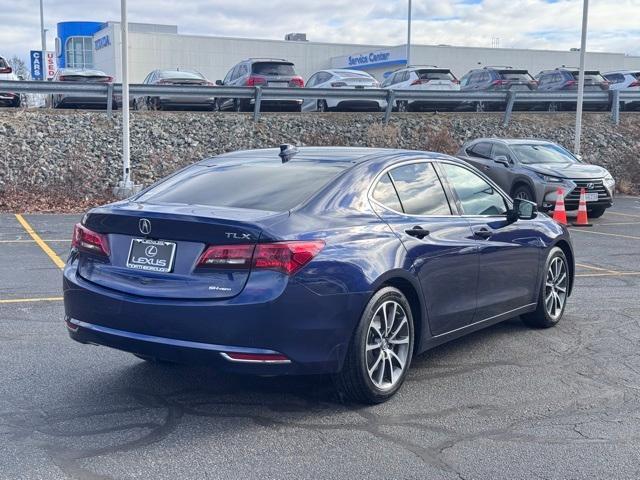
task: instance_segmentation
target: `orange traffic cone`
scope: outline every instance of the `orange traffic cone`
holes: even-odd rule
[[[573,223],[573,226],[580,227],[588,227],[593,226],[587,222],[588,220],[586,204],[586,193],[585,188],[581,188],[579,203],[578,213],[577,217],[576,222]]]
[[[553,214],[553,220],[563,225],[567,225],[567,220],[565,207],[564,200],[564,192],[562,188],[558,188],[556,196],[556,201]]]

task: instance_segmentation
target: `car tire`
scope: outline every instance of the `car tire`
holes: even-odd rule
[[[589,216],[587,217],[596,219],[602,217],[605,212],[607,207],[601,207],[596,206],[596,207],[589,208],[587,211]]]
[[[563,250],[558,247],[553,247],[549,253],[546,261],[537,304],[535,311],[525,314],[521,316],[522,321],[528,326],[534,328],[548,328],[556,325],[562,317],[565,309],[569,291],[570,279],[570,272],[567,260]]]
[[[244,112],[242,104],[241,99],[234,99],[233,101],[232,110],[235,112]]]
[[[485,111],[485,104],[482,102],[476,102],[475,105],[475,111],[480,113]]]
[[[317,111],[320,112],[326,112],[329,110],[328,107],[326,100],[318,100],[317,105]]]
[[[20,94],[13,99],[11,106],[15,108],[19,108],[21,105],[21,99]]]
[[[406,101],[397,101],[397,111],[400,112],[407,112],[408,110],[408,102]]]
[[[209,110],[213,112],[220,111],[220,109],[217,100],[213,100],[215,101],[210,105]]]
[[[512,195],[511,195],[513,199],[519,198],[525,200],[536,202],[535,196],[529,186],[522,184],[518,184],[513,190]]]
[[[396,393],[404,381],[412,359],[414,340],[414,325],[410,305],[403,293],[392,287],[384,287],[377,291],[369,301],[359,321],[349,346],[342,370],[333,377],[339,393],[346,400],[359,403],[376,404],[386,401]],[[385,323],[385,318],[391,321]]]
[[[156,111],[160,111],[164,108],[163,107],[158,97],[149,97],[148,102],[148,109],[151,110]]]

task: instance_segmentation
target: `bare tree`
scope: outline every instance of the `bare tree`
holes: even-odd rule
[[[28,79],[30,78],[30,72],[24,60],[15,55],[9,59],[8,62],[11,67],[16,75],[21,78]]]

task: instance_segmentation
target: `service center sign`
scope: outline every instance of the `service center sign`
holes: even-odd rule
[[[333,68],[351,68],[360,69],[373,68],[379,66],[386,66],[396,64],[402,64],[406,62],[404,49],[392,48],[394,49],[380,50],[358,53],[346,56],[336,57],[332,58],[332,64]]]
[[[30,51],[31,75],[33,80],[38,80],[51,79],[55,75],[57,68],[56,56],[54,51]]]

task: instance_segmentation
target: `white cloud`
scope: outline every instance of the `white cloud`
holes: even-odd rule
[[[273,0],[269,2],[218,0],[134,0],[129,2],[129,21],[137,22],[177,24],[180,32],[185,33],[281,39],[289,31],[306,31],[311,41],[393,44],[404,43],[406,34],[406,0],[391,2],[387,0],[313,0],[305,2],[300,0]],[[502,47],[547,48],[565,50],[579,45],[582,0],[561,0],[554,2],[546,0],[461,0],[446,2],[435,0],[413,0],[413,39],[415,43],[475,46],[490,46],[492,37],[499,37]],[[588,49],[592,51],[614,51],[640,55],[640,28],[638,24],[640,0],[592,1],[590,13]],[[0,54],[8,56],[16,54],[26,59],[29,50],[40,47],[38,1],[0,0]],[[52,49],[56,22],[72,20],[119,20],[119,1],[88,2],[84,0],[45,0],[46,27],[50,29],[48,46]]]

